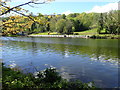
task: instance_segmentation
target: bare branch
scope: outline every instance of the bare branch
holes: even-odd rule
[[[34,19],[29,16],[26,15],[22,13],[15,10],[13,9],[15,8],[11,9],[10,10],[9,8],[9,7],[2,5],[3,6],[8,9],[9,9],[5,12],[0,15],[4,14],[3,15],[11,11],[13,11],[24,16],[30,18],[32,21],[37,22],[35,21],[34,20]],[[23,4],[22,3],[22,5],[23,5]]]
[[[13,11],[26,17],[30,18],[32,21],[37,22],[35,21],[34,20],[33,18],[22,13],[15,10],[11,10]]]
[[[33,6],[29,4],[28,3],[29,6],[34,8],[34,6]]]
[[[30,7],[35,8],[40,8],[35,6],[34,6],[30,4],[28,4]]]
[[[33,1],[29,1],[29,2],[19,5],[18,5],[14,7],[10,8],[0,3],[0,5],[8,9],[8,10],[4,12],[1,14],[0,15],[1,16],[10,12],[11,11],[13,11],[13,9],[26,5],[31,4],[29,3],[38,4],[42,4],[47,3],[45,1],[40,3],[37,3]]]
[[[33,2],[31,3],[38,4],[42,4],[47,3],[45,1],[41,3],[37,3]]]
[[[0,4],[2,6],[8,9],[8,10],[4,12],[1,14],[0,15],[1,16],[8,13],[9,12],[18,7],[26,5],[30,3],[33,3],[33,1],[32,1],[25,3],[14,7],[10,8],[2,4]]]

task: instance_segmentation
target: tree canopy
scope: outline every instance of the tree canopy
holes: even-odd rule
[[[54,1],[52,0],[46,0],[42,2],[41,2],[38,0],[31,0],[25,3],[12,7],[10,7],[6,2],[10,0],[6,0],[6,1],[0,0],[0,15],[2,20],[0,22],[0,26],[2,29],[2,35],[17,35],[22,33],[30,34],[34,33],[47,32],[56,32],[64,34],[70,34],[73,32],[79,32],[91,29],[96,28],[99,34],[103,33],[110,34],[119,34],[120,32],[120,24],[119,20],[118,15],[120,12],[120,10],[115,10],[105,13],[84,13],[86,12],[80,13],[74,13],[67,15],[63,14],[59,15],[52,14],[54,15],[42,15],[40,12],[38,15],[34,15],[31,13],[28,15],[25,14],[25,12],[29,12],[28,11],[22,8],[21,7],[21,6],[33,4],[33,6],[36,4],[43,4],[48,2],[49,1]],[[3,15],[9,14],[10,12],[14,12],[18,14],[16,15],[12,15],[7,17],[3,17]]]

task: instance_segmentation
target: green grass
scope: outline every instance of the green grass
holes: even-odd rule
[[[44,33],[32,34],[30,35],[48,35],[48,32],[42,32]],[[57,35],[57,32],[50,32],[49,36],[50,35]]]
[[[98,34],[97,32],[97,28],[89,30],[80,32],[74,32],[74,34],[81,35],[86,35],[93,36],[93,35],[101,37],[109,37],[107,38],[111,37],[109,38],[114,37],[115,38],[120,37],[120,35],[108,34]],[[105,30],[101,31],[104,32],[104,31]]]
[[[92,29],[80,32],[75,32],[72,34],[77,35],[84,35],[93,36],[93,35],[101,37],[105,37],[109,38],[114,37],[115,38],[120,37],[120,35],[106,34],[98,34],[97,32],[97,28],[93,28],[95,29]],[[48,35],[48,32],[43,32],[45,33],[32,34],[30,35]],[[60,35],[56,32],[50,32],[49,36],[50,35]],[[101,31],[104,32],[104,31],[105,30]]]
[[[89,30],[80,32],[75,32],[72,34],[76,34],[77,33],[79,35],[96,35],[97,33],[97,29],[93,29]],[[45,33],[32,34],[30,35],[48,35],[48,32],[43,32]],[[50,32],[49,36],[50,35],[58,35],[58,33],[56,32]]]
[[[97,29],[93,29],[89,30],[80,32],[74,32],[75,35],[77,33],[79,35],[96,35],[97,33]]]
[[[93,30],[89,30],[80,32],[75,32],[72,34],[76,34],[77,33],[79,35],[93,35],[97,34],[97,29],[91,29]],[[30,35],[48,35],[48,32],[43,32],[45,33],[32,34]],[[60,35],[56,32],[50,32],[49,36],[50,35]]]
[[[108,34],[96,34],[97,36],[106,37],[120,37],[120,35],[116,35]]]

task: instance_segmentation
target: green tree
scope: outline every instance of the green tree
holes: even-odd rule
[[[118,18],[118,16],[119,10],[113,10],[115,11],[110,11],[110,12],[105,14],[105,18],[103,19],[104,21],[104,28],[106,33],[111,34],[119,34],[120,32],[120,24]]]
[[[98,30],[97,31],[100,35],[101,31],[101,29],[102,31],[104,26],[103,19],[103,14],[101,12],[98,22]]]
[[[66,19],[66,15],[64,14],[62,14],[62,19]]]
[[[58,33],[63,33],[64,32],[64,28],[66,25],[66,20],[65,19],[61,19],[57,21],[56,25],[56,29]]]
[[[25,3],[21,4],[11,7],[10,6],[10,5],[6,2],[11,0],[0,0],[0,16],[2,16],[8,14],[12,12],[16,13],[28,18],[28,20],[25,20],[23,21],[24,18],[21,17],[21,20],[19,20],[16,18],[12,18],[11,20],[9,19],[10,20],[5,20],[5,22],[1,22],[0,20],[1,25],[0,23],[0,27],[1,27],[5,30],[2,30],[2,34],[4,35],[8,35],[10,34],[14,35],[20,32],[24,32],[26,31],[28,33],[32,32],[30,28],[33,22],[35,23],[37,22],[38,24],[40,20],[38,20],[32,15],[31,15],[32,13],[28,15],[24,14],[29,12],[28,11],[28,10],[23,9],[22,6],[28,5],[31,4],[34,6],[36,4],[43,4],[49,1],[54,1],[52,0],[47,0],[43,1],[37,0],[31,0]],[[33,26],[35,29],[34,25],[35,24],[33,24],[32,28]]]
[[[108,30],[110,34],[116,34],[120,32],[120,26],[119,28],[120,24],[118,20],[118,11],[114,10],[114,11],[109,12],[108,18],[109,16],[108,20],[109,24],[109,29]]]
[[[56,25],[57,21],[56,18],[52,18],[50,21],[49,26],[50,24],[50,31],[55,32],[56,32]]]
[[[66,23],[64,27],[64,29],[63,33],[67,34],[71,34],[73,31],[73,27],[74,29],[73,23],[69,20],[68,20],[64,23]]]

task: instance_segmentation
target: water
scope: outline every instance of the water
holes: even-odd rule
[[[119,69],[118,62],[119,57],[118,54],[118,49],[120,49],[118,45],[118,40],[114,39],[115,40],[109,39],[90,39],[70,38],[40,38],[20,37],[2,37],[1,39],[3,43],[2,54],[2,59],[6,66],[10,65],[10,67],[16,67],[21,69],[25,71],[26,72],[35,72],[35,68],[37,68],[37,70],[43,70],[51,65],[57,68],[62,76],[64,78],[68,80],[80,80],[83,82],[87,82],[94,81],[97,87],[105,88],[109,88],[118,87],[118,67]]]

